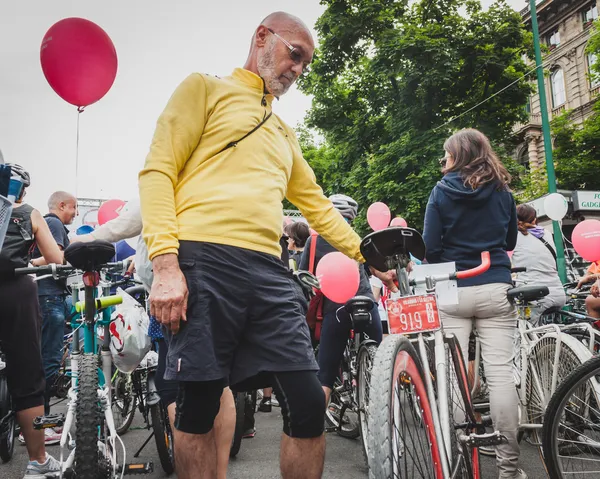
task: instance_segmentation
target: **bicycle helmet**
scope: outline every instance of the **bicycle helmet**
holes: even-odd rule
[[[30,176],[28,172],[21,166],[17,164],[11,163],[7,163],[6,166],[9,166],[11,169],[12,176],[18,178],[23,184],[25,188],[30,186]]]
[[[350,197],[346,195],[340,194],[334,194],[329,197],[333,204],[336,209],[341,213],[343,217],[351,221],[355,219],[357,215],[358,209],[358,204],[355,200]]]

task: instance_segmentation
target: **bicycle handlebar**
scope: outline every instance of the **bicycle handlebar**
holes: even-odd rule
[[[75,268],[69,265],[48,264],[49,265],[20,268],[15,268],[15,275],[36,274],[52,274],[62,272],[68,272],[75,271]]]
[[[490,253],[486,251],[481,253],[481,257],[482,263],[478,266],[472,269],[467,270],[455,273],[455,279],[459,280],[471,278],[482,274],[489,270],[491,264]]]
[[[123,302],[123,298],[117,294],[112,296],[107,296],[99,298],[96,298],[96,310],[102,309],[120,304]],[[75,304],[75,308],[78,313],[80,313],[85,310],[85,301],[80,301]]]

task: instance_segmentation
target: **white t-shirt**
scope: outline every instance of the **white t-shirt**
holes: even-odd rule
[[[380,317],[382,322],[388,322],[387,312],[385,306],[385,302],[386,298],[382,295],[384,286],[381,280],[375,276],[370,276],[370,282],[372,289],[379,289],[380,293],[380,298],[378,302],[378,308]]]

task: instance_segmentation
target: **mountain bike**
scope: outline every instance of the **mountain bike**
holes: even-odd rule
[[[16,424],[16,414],[13,408],[11,396],[8,389],[8,384],[6,370],[6,364],[4,355],[0,348],[0,459],[5,463],[11,460],[13,455]]]
[[[600,471],[600,357],[596,356],[572,371],[556,390],[547,407],[542,436],[542,444],[546,466],[550,479],[599,477]]]
[[[435,292],[436,283],[472,277],[484,273],[490,266],[489,253],[482,253],[482,264],[476,268],[467,271],[429,276],[422,280],[426,288],[426,295],[412,295],[411,286],[418,283],[409,280],[407,268],[411,260],[410,255],[423,260],[425,253],[425,246],[419,232],[409,228],[392,227],[367,235],[361,243],[361,252],[369,264],[381,271],[397,270],[400,297],[387,302],[389,333],[377,351],[372,371],[369,409],[371,416],[369,431],[369,476],[376,479],[403,478],[480,478],[478,446],[494,446],[507,441],[499,432],[486,433],[485,428],[492,425],[490,417],[478,417],[474,411],[466,367],[460,345],[453,334],[443,334]]]
[[[65,258],[71,265],[52,265],[17,269],[14,274],[50,274],[56,279],[61,274],[70,273],[77,269],[83,271],[84,301],[78,301],[79,289],[73,289],[74,305],[77,312],[82,313],[81,323],[74,331],[71,359],[72,383],[68,394],[69,402],[66,416],[62,414],[38,417],[34,421],[34,428],[41,429],[63,426],[60,444],[60,459],[63,475],[85,479],[112,478],[132,473],[138,474],[151,473],[153,469],[152,463],[140,464],[119,464],[116,440],[120,441],[123,450],[122,459],[126,457],[125,447],[117,434],[110,404],[111,398],[112,358],[109,346],[110,307],[122,303],[122,297],[117,295],[97,297],[101,271],[125,272],[126,264],[122,262],[107,263],[115,254],[114,245],[103,240],[87,243],[76,243],[65,249]],[[69,440],[74,420],[76,422],[75,445],[64,460],[65,447],[72,446]],[[105,328],[99,357],[97,340],[99,327]],[[103,293],[110,293],[110,286],[103,286]],[[80,332],[83,332],[83,351],[80,341]],[[101,318],[97,317],[97,312],[102,312]]]

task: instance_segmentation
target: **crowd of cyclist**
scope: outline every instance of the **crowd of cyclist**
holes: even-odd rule
[[[362,263],[359,236],[350,228],[360,209],[356,201],[342,194],[325,197],[303,157],[293,131],[275,115],[270,123],[272,99],[282,96],[311,60],[315,43],[301,20],[281,12],[268,16],[256,30],[247,64],[225,79],[193,74],[178,88],[158,122],[155,138],[140,180],[140,202],[132,202],[120,216],[86,236],[72,236],[66,228],[77,215],[76,197],[61,191],[50,196],[46,217],[22,201],[32,179],[20,165],[10,165],[27,188],[16,202],[0,258],[0,338],[6,358],[9,383],[29,461],[24,478],[43,479],[60,470],[60,465],[44,448],[58,441],[60,431],[32,429],[32,418],[48,413],[53,382],[60,363],[64,325],[70,311],[66,283],[50,279],[35,283],[31,277],[15,277],[10,271],[31,264],[60,263],[70,242],[101,240],[115,242],[140,235],[135,261],[137,272],[150,292],[151,336],[160,339],[158,385],[175,430],[175,458],[179,477],[225,478],[235,417],[231,388],[264,390],[260,410],[269,411],[277,395],[284,421],[281,460],[282,477],[322,477],[324,456],[324,414],[351,325],[340,304],[324,300],[317,366],[313,353],[313,338],[305,320],[308,304],[290,270],[310,268],[310,253],[314,247],[315,265],[329,252],[340,251]],[[526,266],[525,281],[548,285],[551,293],[539,306],[536,318],[548,307],[565,305],[565,295],[557,273],[554,248],[529,206],[517,206],[509,188],[510,176],[483,133],[469,128],[453,135],[445,142],[441,181],[434,187],[427,204],[423,234],[429,263],[455,262],[458,271],[478,266],[481,251],[490,251],[492,264],[485,274],[459,282],[459,305],[440,308],[444,328],[456,335],[465,353],[473,325],[479,333],[494,425],[509,441],[495,449],[500,479],[528,477],[519,466],[517,399],[512,372],[513,344],[518,315],[505,294],[512,284],[511,266]],[[379,304],[397,290],[392,272],[380,272],[361,264],[359,294],[373,299],[369,337],[379,344],[387,330],[382,327]],[[297,206],[318,235],[301,222],[282,226],[281,200],[285,194]],[[598,271],[591,271],[581,282],[594,282],[588,313],[600,317]],[[247,414],[246,438],[255,435],[254,409]],[[248,134],[245,116],[263,121]],[[227,106],[233,95],[244,108]],[[239,131],[240,140],[231,142],[232,132]],[[233,128],[220,128],[219,120]],[[514,250],[512,264],[507,252]]]

